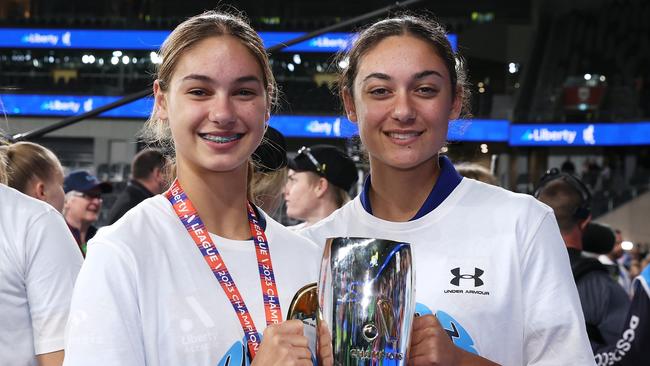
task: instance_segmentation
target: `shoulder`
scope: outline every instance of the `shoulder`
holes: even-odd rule
[[[459,186],[463,193],[466,199],[475,200],[480,200],[481,203],[492,209],[513,210],[520,212],[530,211],[532,214],[541,215],[552,213],[552,209],[536,199],[532,195],[513,192],[497,186],[495,186],[471,179],[464,178]]]
[[[360,198],[358,196],[340,208],[335,211],[327,217],[313,225],[297,230],[298,234],[307,238],[317,244],[320,248],[324,247],[326,239],[336,233],[346,232],[347,225],[351,224],[358,220],[365,212],[362,207],[360,202]]]
[[[287,250],[308,254],[320,255],[321,252],[319,247],[310,239],[299,234],[277,222],[271,217],[260,209],[266,221],[266,228],[265,232],[270,242],[272,242],[273,247],[279,246]]]
[[[33,247],[48,239],[55,241],[59,241],[67,239],[62,235],[71,234],[61,214],[50,205],[44,202],[23,194],[18,191],[1,184],[0,185],[0,238],[5,236],[5,240],[16,245],[24,242],[24,245],[29,245]]]
[[[27,218],[31,220],[36,220],[44,216],[61,216],[53,207],[46,203],[26,195],[14,189],[1,184],[0,185],[0,202],[3,202],[0,206],[0,213],[4,219],[9,218],[13,218],[14,223],[23,221],[17,220],[18,216],[22,219]]]
[[[460,197],[456,203],[456,211],[464,216],[477,215],[490,222],[498,223],[499,228],[509,228],[527,243],[537,236],[538,232],[548,225],[555,226],[555,217],[552,209],[529,194],[518,193],[509,191],[500,187],[494,186],[481,182],[464,178],[458,188]]]
[[[167,229],[177,221],[170,203],[162,195],[158,195],[145,200],[124,214],[121,218],[111,225],[100,228],[96,235],[91,240],[91,244],[95,244],[101,242],[110,242],[119,245],[129,246],[137,243],[148,242]]]

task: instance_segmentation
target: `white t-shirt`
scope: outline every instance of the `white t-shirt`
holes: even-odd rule
[[[64,331],[75,279],[82,263],[81,254],[62,216],[48,204],[27,196],[0,183],[0,364],[13,366],[36,365],[35,355],[63,350],[64,340]]]
[[[65,365],[117,365],[124,366],[163,365],[243,365],[242,358],[246,351],[246,341],[236,313],[194,242],[164,196],[159,195],[144,201],[111,226],[102,228],[90,242],[86,259],[75,286],[66,336],[66,354]],[[286,320],[286,312],[295,293],[305,285],[316,282],[321,251],[316,245],[288,230],[264,213],[266,232],[282,309],[282,318]],[[253,241],[237,241],[211,235],[252,315],[259,334],[267,327],[256,256]]]
[[[359,196],[325,219],[300,233],[323,246],[327,237],[372,237],[411,243],[416,275],[416,313],[434,313],[458,347],[504,365],[594,365],[594,359],[586,334],[584,321],[566,250],[551,209],[527,195],[517,194],[470,179],[463,179],[442,203],[426,215],[409,222],[389,222],[371,215],[363,208]]]

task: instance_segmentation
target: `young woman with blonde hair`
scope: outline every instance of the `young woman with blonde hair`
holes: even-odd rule
[[[262,139],[274,100],[275,83],[263,44],[256,32],[238,16],[220,12],[207,12],[184,21],[172,32],[161,48],[161,63],[154,83],[155,107],[148,125],[158,143],[169,143],[175,149],[176,179],[167,193],[146,200],[130,211],[117,223],[101,230],[90,242],[86,259],[75,288],[66,344],[66,365],[245,365],[311,365],[312,356],[300,320],[284,321],[289,303],[296,292],[306,284],[316,281],[320,251],[315,245],[284,228],[249,202],[250,158]]]
[[[54,153],[48,149],[40,145],[30,142],[19,142],[0,147],[0,155],[4,156],[6,162],[7,178],[7,185],[21,192],[30,196],[46,202],[53,206],[57,211],[61,212],[63,208],[65,195],[63,189],[63,184],[64,176],[62,167],[58,159]]]
[[[7,158],[5,145],[0,156],[0,325],[0,354],[4,365],[18,365],[60,366],[63,362],[64,331],[69,309],[73,286],[83,260],[62,217],[51,205],[28,196],[5,185],[7,178],[11,182],[16,180],[13,172],[6,172],[8,159],[11,169],[13,155]],[[35,151],[44,151],[36,145]],[[38,155],[35,160],[43,157]]]

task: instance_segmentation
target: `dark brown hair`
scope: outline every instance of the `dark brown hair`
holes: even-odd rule
[[[354,83],[362,57],[369,52],[384,39],[393,36],[402,36],[407,35],[415,37],[428,43],[441,58],[445,64],[450,76],[451,85],[453,98],[462,97],[462,116],[469,116],[470,89],[467,85],[467,75],[464,61],[458,54],[454,52],[448,39],[445,28],[436,21],[419,15],[405,14],[376,22],[360,32],[349,51],[339,54],[334,62],[339,65],[341,60],[348,64],[339,72],[338,87],[339,95],[343,104],[343,94],[346,89],[354,96]]]

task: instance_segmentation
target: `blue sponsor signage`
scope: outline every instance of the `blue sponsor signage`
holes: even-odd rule
[[[488,142],[503,142],[508,141],[510,124],[508,120],[496,120],[475,119],[471,120],[457,120],[449,122],[448,140],[453,141],[465,141]]]
[[[64,117],[87,112],[104,105],[114,102],[120,98],[116,96],[89,96],[0,94],[0,111],[11,116],[33,116]],[[342,116],[286,115],[273,115],[268,123],[289,137],[334,138],[347,138],[358,134],[357,125]],[[507,141],[508,121],[502,120],[474,120],[470,121],[454,121],[450,123],[448,139],[455,141]],[[115,118],[132,118],[147,119],[153,107],[153,98],[144,98],[100,114],[100,117]]]
[[[0,110],[8,115],[47,116],[60,116],[65,117],[90,111],[101,106],[114,102],[121,98],[117,96],[81,96],[59,95],[42,95],[0,94]],[[120,107],[100,114],[101,117],[124,118],[147,118],[153,107],[153,102],[152,98],[143,98]]]
[[[13,48],[32,49],[36,48],[57,49],[84,49],[88,50],[97,49],[122,50],[158,50],[171,31],[135,30],[87,30],[8,28],[1,28],[0,33],[0,48]],[[347,49],[353,40],[355,33],[327,33],[302,42],[284,49],[283,52],[336,52]],[[307,33],[304,32],[259,32],[266,47],[273,46],[297,38]],[[449,40],[455,50],[457,45],[457,35],[449,35]]]
[[[322,138],[348,138],[358,134],[357,126],[344,117],[338,116],[316,116],[282,115],[273,115],[269,122],[270,126],[274,127],[286,136],[291,137]]]
[[[596,146],[629,145],[650,145],[650,122],[619,123],[567,124],[511,124],[506,120],[476,120],[458,120],[450,122],[448,136],[449,141],[502,142],[508,142],[513,146]],[[0,94],[0,112],[10,116],[32,116],[65,117],[86,112],[120,99],[118,96],[92,96],[13,94]],[[358,134],[357,125],[342,116],[292,115],[273,115],[269,124],[289,137],[326,138],[347,138]],[[147,119],[153,107],[153,98],[144,98],[103,113],[99,117],[112,118],[132,118]]]
[[[514,146],[604,146],[627,145],[650,145],[650,122],[636,122],[634,123],[603,123],[581,124],[511,124],[509,143]]]

